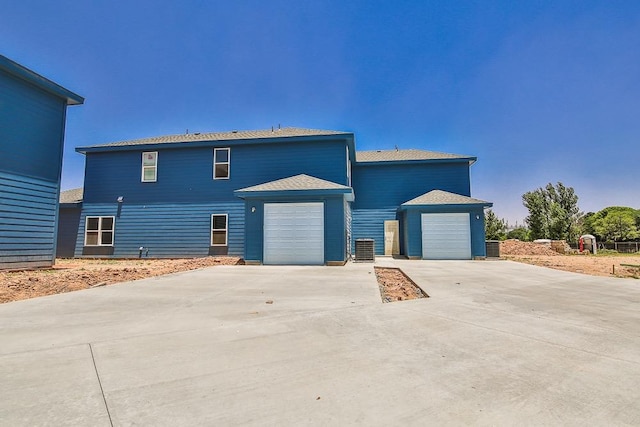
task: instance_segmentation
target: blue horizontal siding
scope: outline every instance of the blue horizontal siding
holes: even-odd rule
[[[152,204],[144,205],[123,203],[119,210],[117,203],[99,204],[83,203],[75,248],[75,256],[81,256],[83,251],[86,216],[115,216],[114,257],[123,258],[138,257],[140,247],[149,248],[148,257],[169,258],[208,256],[210,247],[211,223],[211,214],[228,214],[228,255],[243,256],[244,248],[244,203],[239,200],[235,202],[199,204]]]
[[[121,195],[127,201],[139,204],[152,203],[186,203],[227,202],[235,200],[234,190],[304,173],[313,176],[341,184],[347,184],[345,146],[345,140],[313,141],[243,145],[231,146],[230,157],[230,179],[213,179],[213,147],[188,147],[188,143],[180,148],[158,150],[157,182],[141,183],[141,154],[144,150],[114,152],[90,153],[86,154],[85,203],[112,203]],[[218,147],[229,146],[221,142]]]
[[[377,209],[392,206],[398,208],[401,204],[435,189],[447,191],[467,196],[470,196],[470,180],[468,163],[463,162],[459,163],[425,163],[396,165],[387,163],[365,166],[355,164],[353,176],[353,184],[355,199],[353,209]]]
[[[75,207],[62,207],[59,209],[56,257],[61,258],[70,258],[74,256],[81,213],[81,209],[80,205]]]
[[[0,171],[0,268],[18,268],[33,266],[51,265],[54,259],[58,187],[57,183],[8,173]]]
[[[16,78],[0,70],[0,126],[3,150],[0,156],[0,171],[13,174],[57,182],[60,176],[66,103],[65,99],[55,96],[24,81]]]
[[[353,209],[352,214],[352,250],[355,250],[355,240],[363,238],[374,239],[375,251],[377,255],[384,255],[384,221],[389,220],[396,220],[397,212],[397,208],[391,207],[376,209]]]

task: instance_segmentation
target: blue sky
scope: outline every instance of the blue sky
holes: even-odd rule
[[[68,109],[62,189],[82,186],[85,158],[74,152],[74,147],[163,134],[267,128],[276,125],[354,131],[358,149],[416,148],[475,155],[479,160],[472,168],[472,196],[493,202],[497,215],[521,223],[527,213],[520,200],[523,193],[556,181],[575,188],[582,211],[595,211],[614,204],[640,208],[640,2],[636,1],[294,1],[263,0],[207,1],[68,1],[24,0],[4,3],[0,15],[0,52],[86,98],[86,104]]]

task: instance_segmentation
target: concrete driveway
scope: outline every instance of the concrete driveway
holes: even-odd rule
[[[508,262],[403,261],[380,258],[376,264],[399,266],[432,296],[428,299],[382,304],[371,264],[350,264],[344,267],[276,267],[222,266],[95,289],[0,305],[0,425],[35,425],[377,425],[640,425],[640,281],[591,277]]]

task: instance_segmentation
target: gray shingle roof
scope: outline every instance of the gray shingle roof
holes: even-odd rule
[[[492,203],[481,200],[453,193],[440,190],[433,190],[424,194],[402,204],[402,206],[419,205],[446,205],[453,204],[457,205],[464,204],[475,204],[490,205]]]
[[[83,198],[83,188],[78,188],[74,189],[68,190],[60,192],[59,203],[78,203],[82,202]]]
[[[295,176],[277,180],[237,190],[237,192],[256,192],[279,191],[297,191],[314,190],[340,190],[351,191],[350,187],[314,177],[305,174],[301,174]]]
[[[356,151],[356,162],[373,162],[396,161],[430,160],[453,159],[466,159],[475,160],[475,156],[462,155],[415,149],[406,149],[402,150],[386,150],[364,151]]]
[[[94,145],[87,147],[80,147],[79,150],[83,148],[133,146],[137,145],[162,144],[207,141],[227,141],[272,138],[282,138],[291,137],[314,136],[350,135],[350,132],[311,129],[291,127],[281,128],[282,129],[246,130],[220,132],[196,133],[160,136],[133,140],[122,141],[104,144]]]

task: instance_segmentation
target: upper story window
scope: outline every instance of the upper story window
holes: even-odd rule
[[[114,231],[115,223],[115,217],[111,216],[106,216],[102,217],[96,216],[86,216],[85,236],[84,245],[87,246],[113,246]]]
[[[157,168],[158,152],[142,152],[142,163],[141,182],[157,182]]]
[[[229,179],[230,173],[230,148],[214,148],[214,179]]]

